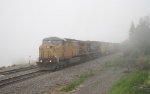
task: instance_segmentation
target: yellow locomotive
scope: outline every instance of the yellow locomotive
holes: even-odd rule
[[[60,67],[67,66],[69,64],[79,62],[83,62],[90,58],[91,59],[99,56],[104,55],[110,52],[114,52],[115,50],[115,45],[111,44],[113,43],[108,43],[93,41],[81,41],[73,39],[62,38],[54,37],[43,38],[42,44],[39,48],[39,58],[38,62],[36,62],[38,67],[42,70],[52,70]]]

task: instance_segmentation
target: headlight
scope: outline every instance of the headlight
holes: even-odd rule
[[[39,61],[42,62],[42,60]]]
[[[51,61],[52,60],[48,61],[51,62]]]

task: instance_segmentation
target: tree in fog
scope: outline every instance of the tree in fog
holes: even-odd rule
[[[135,26],[133,21],[132,20],[131,26],[129,32],[129,39],[132,40],[134,39],[132,39],[135,31]]]
[[[138,49],[139,49],[139,51],[143,54],[150,54],[150,48],[149,50],[150,46],[150,17],[149,16],[145,16],[145,17],[140,19],[139,22],[139,23],[135,29],[135,27],[133,22],[132,22],[129,32],[129,38],[132,45]]]

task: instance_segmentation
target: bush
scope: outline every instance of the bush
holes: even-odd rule
[[[141,56],[137,59],[136,64],[137,64],[137,68],[140,70],[146,70],[150,69],[150,56],[149,55],[147,56]]]
[[[1,68],[0,66],[0,70],[5,68],[7,67],[3,66]]]
[[[16,64],[12,64],[14,65],[10,65],[13,66],[18,66]]]
[[[135,48],[131,48],[133,49],[130,51],[130,56],[133,57],[137,57],[141,54],[140,53],[139,49]]]

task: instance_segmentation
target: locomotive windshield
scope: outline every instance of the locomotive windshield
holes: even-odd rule
[[[47,38],[44,38],[43,40],[43,44],[50,44],[51,43],[52,44],[57,45],[61,44],[62,40],[62,39],[55,37],[51,37]]]
[[[61,42],[61,40],[43,40],[43,44],[48,44],[53,43],[51,44],[59,45]]]
[[[59,40],[52,40],[51,43],[54,44],[58,45],[62,42]]]
[[[49,40],[43,40],[43,44],[50,44],[52,42]]]

